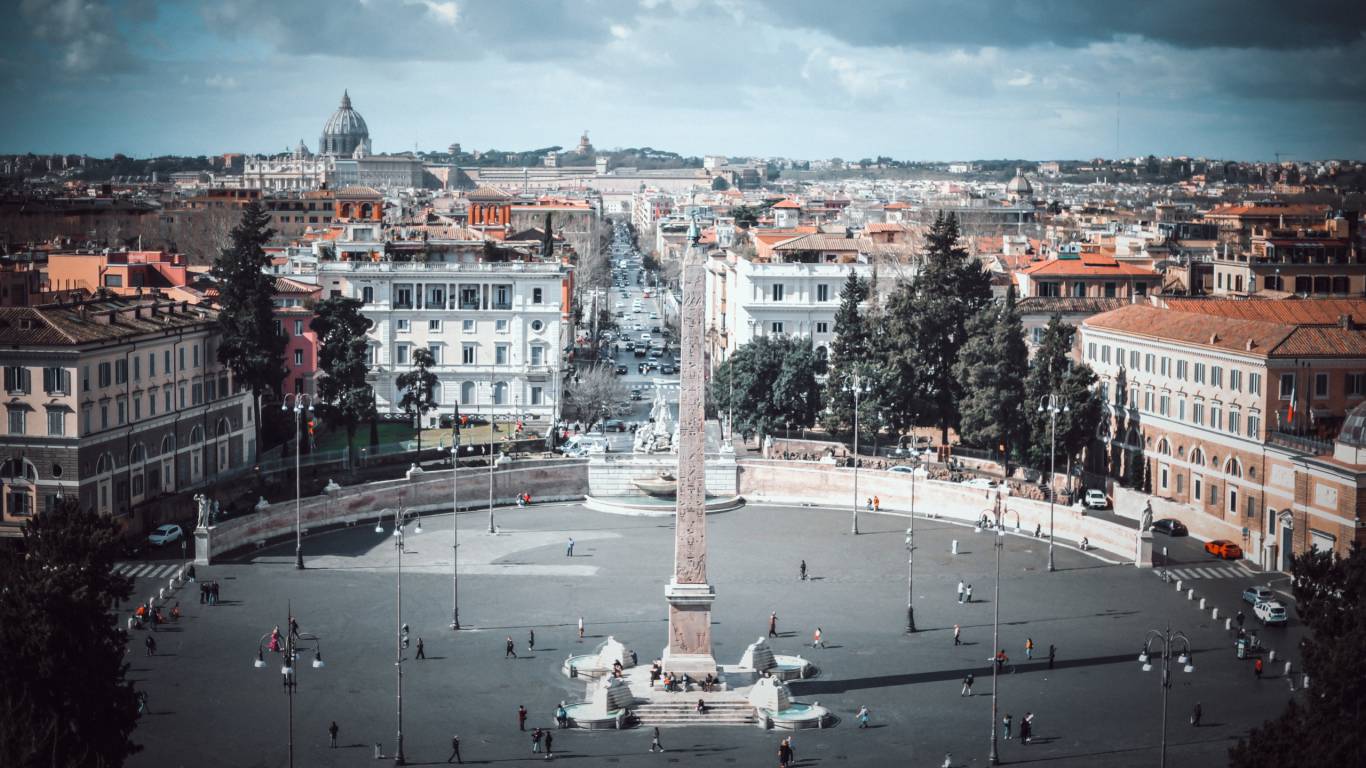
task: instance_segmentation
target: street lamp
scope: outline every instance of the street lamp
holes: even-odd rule
[[[994,542],[995,558],[995,580],[993,602],[993,635],[991,663],[992,667],[992,696],[989,764],[994,765],[1000,764],[997,747],[998,679],[1000,664],[997,660],[997,654],[1000,649],[999,643],[1000,569],[1001,556],[1004,545],[1004,530],[1002,526],[1003,505],[1001,493],[998,489],[994,507],[995,524],[994,531],[996,537]],[[1005,486],[1007,493],[1009,487]]]
[[[290,411],[289,400],[293,397],[296,428],[296,460],[295,464],[296,488],[296,569],[304,569],[302,549],[301,522],[301,489],[300,466],[301,430],[303,415],[306,410],[309,415],[310,435],[313,427],[312,416],[316,397],[302,393],[289,393],[284,395],[281,407],[281,411]]]
[[[1048,412],[1050,422],[1050,471],[1048,480],[1049,514],[1050,525],[1047,569],[1050,573],[1055,571],[1054,558],[1054,528],[1055,468],[1056,430],[1056,420],[1058,413],[1070,413],[1070,407],[1065,404],[1059,407],[1059,399],[1056,394],[1051,393],[1040,397],[1039,413]]]
[[[859,453],[858,445],[859,435],[859,403],[861,395],[867,391],[867,385],[860,373],[856,371],[852,375],[852,381],[845,386],[846,391],[852,391],[854,399],[854,413],[853,424],[854,428],[853,445],[853,496],[851,534],[859,535],[858,524],[859,498],[858,485]]]
[[[452,616],[451,629],[459,631],[460,627],[458,607],[458,475],[460,436],[460,420],[459,405],[458,400],[454,407],[452,426],[452,536],[453,562],[452,577]]]
[[[913,563],[914,541],[915,497],[915,482],[916,476],[922,470],[918,467],[913,467],[911,474],[911,508],[909,525],[906,531],[905,542],[908,555],[908,571],[906,612],[907,616],[907,633],[917,632],[915,624],[913,601]]]
[[[497,391],[492,372],[490,378],[489,434],[488,453],[489,480],[488,495],[488,514],[489,518],[488,531],[491,535],[496,533],[494,517],[494,454],[495,450],[494,435],[496,420],[494,409]]]
[[[396,616],[396,635],[395,658],[396,680],[397,747],[394,759],[395,765],[405,765],[406,761],[403,749],[402,671],[403,653],[406,637],[402,620],[402,556],[404,552],[404,536],[405,514],[400,502],[400,507],[384,509],[380,513],[380,520],[376,526],[376,533],[383,535],[384,531],[382,522],[385,517],[392,516],[393,522],[393,535],[397,554],[395,618]],[[419,516],[414,530],[414,534],[421,534],[422,530]]]
[[[288,697],[288,765],[292,768],[294,763],[293,722],[293,698],[298,684],[294,666],[300,651],[312,649],[314,653],[312,668],[320,669],[325,666],[321,657],[320,638],[310,633],[300,633],[296,635],[292,630],[293,622],[292,604],[287,603],[286,641],[282,652],[282,682]],[[265,633],[258,642],[258,652],[253,664],[254,668],[260,669],[268,666],[264,655],[271,633]]]
[[[1177,663],[1182,665],[1184,673],[1194,673],[1193,654],[1189,639],[1181,632],[1172,632],[1169,625],[1163,630],[1148,630],[1143,649],[1138,658],[1144,672],[1152,670],[1151,656],[1155,647],[1161,652],[1162,672],[1161,676],[1162,698],[1161,751],[1160,767],[1165,768],[1167,743],[1167,708],[1168,692],[1171,686],[1170,669],[1173,654],[1179,644],[1180,652],[1176,659]]]

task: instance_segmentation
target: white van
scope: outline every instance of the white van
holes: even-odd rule
[[[605,437],[598,435],[574,435],[560,447],[560,451],[567,457],[577,458],[585,456],[591,452],[606,452],[607,444]]]

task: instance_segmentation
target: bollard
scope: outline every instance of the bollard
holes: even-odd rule
[[[1268,660],[1270,663],[1274,663],[1276,659],[1276,652],[1274,649],[1269,651],[1268,656]]]
[[[177,577],[172,576],[168,583],[168,587],[173,591],[177,588],[178,584]]]
[[[163,588],[159,590],[158,599],[165,601],[165,596],[166,590]]]
[[[1200,610],[1204,610],[1206,606],[1206,598],[1201,597],[1199,601],[1199,606]]]
[[[130,633],[133,629],[134,625],[134,618],[130,617],[127,620],[127,629]]]
[[[374,745],[374,759],[378,760],[383,758],[382,754],[381,743],[377,742]]]
[[[1224,627],[1226,631],[1231,631],[1232,627],[1231,626],[1232,622],[1231,618],[1226,617],[1225,620],[1225,627]]]
[[[1219,617],[1219,609],[1215,606],[1212,611],[1211,619],[1216,621]]]
[[[1183,582],[1180,578],[1176,582],[1175,588],[1177,592],[1181,592],[1183,587]]]
[[[1190,600],[1194,600],[1195,595],[1193,587],[1187,591],[1187,597],[1188,601]]]
[[[951,545],[951,554],[956,555],[958,554],[958,540],[952,540]]]

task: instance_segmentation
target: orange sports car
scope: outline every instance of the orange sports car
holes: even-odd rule
[[[1222,559],[1230,559],[1228,560],[1240,559],[1243,555],[1242,551],[1239,545],[1233,542],[1226,540],[1212,540],[1205,543],[1204,547],[1206,552]]]

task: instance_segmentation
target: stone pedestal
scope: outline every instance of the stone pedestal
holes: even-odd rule
[[[194,541],[195,551],[194,564],[198,566],[206,566],[211,565],[211,546],[212,529],[200,527],[194,531]]]
[[[1135,566],[1142,568],[1149,568],[1153,567],[1153,534],[1151,530],[1146,530],[1138,534],[1136,542]]]
[[[708,584],[680,584],[675,581],[665,587],[665,596],[669,606],[669,644],[665,649],[661,660],[665,670],[687,674],[694,677],[704,677],[708,674],[717,674],[718,667],[711,651],[710,622],[710,607],[715,598],[715,589]]]

